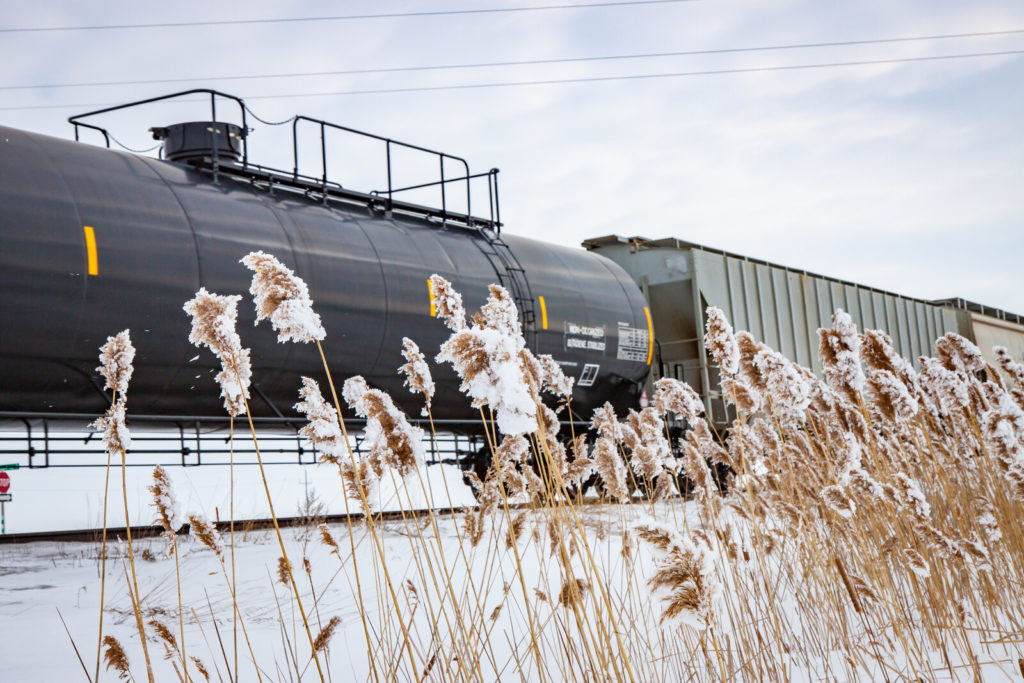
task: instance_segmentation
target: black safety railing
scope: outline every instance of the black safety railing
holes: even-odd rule
[[[229,464],[227,457],[231,454],[236,465],[256,465],[256,446],[247,430],[235,431],[233,439],[229,429],[230,418],[162,415],[131,415],[126,419],[132,431],[127,466],[151,466],[158,463],[188,466]],[[52,467],[85,467],[102,466],[104,462],[94,457],[105,453],[100,433],[90,431],[86,425],[97,416],[71,413],[33,413],[0,411],[0,460],[17,459],[22,467],[33,469]],[[316,464],[320,458],[317,448],[298,433],[303,420],[272,417],[254,417],[254,421],[260,453],[266,464]],[[429,462],[460,462],[462,458],[474,454],[483,447],[483,438],[459,432],[468,424],[460,421],[440,421],[441,430],[424,443]],[[362,419],[345,419],[354,451],[358,454],[362,449],[361,431],[366,425]]]
[[[296,115],[292,121],[293,168],[292,176],[295,181],[311,177],[300,173],[299,137],[300,123],[306,122],[316,127],[319,132],[321,175],[319,179],[324,197],[329,196],[330,187],[341,187],[330,180],[328,170],[328,131],[336,131],[384,143],[386,188],[371,190],[368,194],[386,199],[384,207],[388,212],[394,210],[396,203],[394,198],[396,194],[435,187],[439,188],[441,220],[457,217],[472,226],[475,220],[472,211],[472,180],[487,178],[489,220],[483,222],[496,231],[500,231],[500,207],[498,203],[497,169],[493,168],[485,173],[472,174],[468,162],[461,157],[304,115]],[[396,188],[393,183],[394,171],[392,160],[392,148],[406,149],[437,157],[439,173],[438,179]],[[464,183],[466,210],[463,215],[449,210],[449,196],[447,186],[454,183]],[[446,160],[461,165],[465,174],[446,179]]]
[[[248,166],[248,147],[246,140],[249,129],[247,125],[246,107],[242,99],[236,96],[210,89],[189,89],[188,90],[140,100],[104,108],[69,117],[68,121],[74,128],[76,141],[79,141],[79,128],[86,128],[100,132],[104,137],[106,147],[110,147],[112,137],[107,129],[97,125],[83,122],[82,119],[89,118],[126,109],[197,94],[209,95],[210,117],[211,124],[217,123],[217,97],[222,98],[233,102],[238,105],[241,117],[242,139],[242,152],[241,157],[243,169]],[[212,160],[214,175],[217,175],[219,165],[218,146],[212,145]]]
[[[104,108],[69,117],[68,121],[74,128],[76,142],[80,137],[80,129],[94,130],[101,134],[108,149],[113,141],[120,144],[108,129],[84,120],[94,117],[144,105],[195,95],[209,96],[209,121],[216,124],[218,99],[228,100],[239,107],[242,132],[240,166],[229,159],[222,159],[217,144],[211,146],[209,159],[189,161],[196,168],[208,167],[217,180],[221,174],[240,175],[256,185],[269,187],[286,186],[309,194],[318,193],[317,199],[326,203],[332,200],[355,201],[371,207],[391,211],[397,210],[447,224],[449,221],[475,228],[485,228],[497,233],[501,230],[500,207],[498,196],[498,169],[473,174],[465,158],[304,115],[295,115],[289,120],[292,126],[293,167],[290,172],[254,164],[249,160],[248,137],[248,108],[240,97],[210,89],[192,89]],[[387,187],[366,192],[353,191],[330,179],[328,170],[328,130],[381,142],[384,148]],[[438,177],[422,183],[395,188],[392,152],[396,147],[437,157]],[[299,135],[301,123],[311,124],[319,130],[321,172],[319,177],[301,173]],[[394,199],[395,195],[434,187],[439,189],[440,209]],[[474,217],[472,211],[472,194],[474,182],[486,178],[489,217]],[[451,199],[449,187],[456,183],[464,184],[465,212],[450,209]],[[446,177],[446,163],[459,165],[461,172],[454,177]],[[214,125],[210,127],[215,135],[219,132]]]
[[[306,121],[319,127],[322,172],[322,181],[325,188],[328,182],[327,157],[327,130],[335,130],[382,142],[385,146],[387,186],[387,190],[375,190],[370,193],[387,196],[389,210],[393,202],[393,195],[399,192],[436,186],[440,186],[442,210],[446,211],[447,207],[445,191],[445,185],[457,179],[445,180],[445,160],[449,159],[461,164],[465,171],[463,178],[466,183],[466,197],[467,215],[471,215],[471,193],[469,184],[470,172],[468,163],[465,159],[442,152],[407,143],[322,120],[300,115],[296,115],[293,120],[292,126],[293,136],[293,174],[298,178],[299,160],[299,123]],[[439,162],[440,180],[402,188],[394,188],[392,184],[392,146],[421,152],[437,157]]]
[[[132,433],[127,466],[152,466],[158,463],[191,466],[228,464],[230,454],[235,465],[256,465],[256,446],[247,430],[229,431],[230,418],[226,416],[144,415],[128,415],[126,421]],[[0,463],[17,459],[20,466],[32,469],[52,467],[104,467],[102,460],[89,456],[101,456],[105,452],[100,433],[91,431],[86,427],[98,416],[89,414],[0,411]],[[409,418],[410,423],[423,429],[426,435],[423,444],[429,463],[460,464],[477,456],[486,446],[478,420],[433,419],[433,432],[429,419]],[[318,450],[297,432],[305,422],[299,418],[277,417],[253,417],[260,454],[266,464],[316,464],[320,458]],[[365,427],[365,420],[346,417],[345,422],[355,454],[363,451],[362,431]],[[585,421],[573,421],[572,426],[578,430],[589,427]]]

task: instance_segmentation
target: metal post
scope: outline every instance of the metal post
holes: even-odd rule
[[[294,118],[292,123],[293,131],[293,179],[297,181],[298,179],[298,156],[297,133],[297,129],[299,121],[298,117]]]
[[[181,460],[181,464],[183,467],[186,466],[186,456],[189,451],[185,444],[184,433],[183,427],[179,422],[178,426],[179,430],[179,437]]]
[[[248,163],[248,132],[249,132],[247,124],[246,109],[244,103],[240,103],[242,123],[242,141],[241,139],[243,150],[243,170],[247,169]]]
[[[496,233],[500,233],[501,226],[500,213],[498,182],[498,177],[499,169],[492,167],[491,171],[494,181],[494,199],[496,219],[495,230]]]
[[[388,209],[390,212],[393,208],[392,199],[392,181],[391,158],[391,139],[386,139],[386,162],[387,172],[388,194]]]
[[[488,174],[488,188],[489,210],[490,221],[493,227],[495,218],[494,215],[494,196],[492,184],[492,178],[491,174]]]
[[[325,204],[327,200],[327,195],[326,191],[327,185],[327,167],[326,154],[325,131],[325,125],[321,122],[320,127],[322,162],[322,169],[323,173],[322,178],[322,191],[324,195],[323,200]]]
[[[33,446],[32,428],[29,420],[24,419],[22,420],[26,427],[26,440],[28,460],[28,467],[33,468],[33,459],[35,454],[35,450]]]
[[[439,155],[440,171],[440,176],[441,180],[440,184],[442,204],[442,212],[445,223],[447,218],[445,190],[444,171],[444,155]]]
[[[217,138],[218,134],[217,129],[215,95],[211,92],[210,96],[211,102],[211,133],[213,140],[213,170],[214,182],[217,183],[218,179],[219,165],[218,142]]]

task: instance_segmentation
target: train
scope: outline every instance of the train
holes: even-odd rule
[[[470,313],[484,303],[490,283],[505,285],[518,306],[526,343],[536,354],[550,354],[574,380],[573,417],[583,423],[595,408],[609,401],[619,414],[642,405],[658,377],[683,379],[701,394],[709,419],[723,430],[734,416],[719,390],[719,377],[702,344],[707,305],[720,307],[733,324],[818,372],[816,328],[827,326],[836,307],[848,310],[857,326],[887,330],[901,353],[912,359],[930,352],[934,338],[955,331],[990,351],[992,343],[1005,345],[1016,359],[1024,355],[1024,317],[958,299],[926,301],[681,240],[610,235],[586,240],[580,250],[507,234],[501,221],[497,168],[474,174],[463,158],[298,114],[290,120],[294,166],[287,171],[255,163],[249,153],[251,112],[240,97],[200,88],[71,116],[74,141],[0,127],[0,425],[24,425],[29,437],[29,465],[34,466],[33,428],[79,427],[103,412],[111,401],[96,372],[98,347],[112,334],[128,327],[138,351],[128,404],[133,426],[223,425],[225,416],[214,381],[216,360],[188,344],[189,321],[181,307],[201,286],[221,294],[246,294],[250,275],[238,260],[255,249],[274,254],[306,281],[328,333],[324,351],[336,379],[358,374],[390,394],[410,417],[420,416],[421,399],[406,390],[398,373],[403,336],[411,338],[430,355],[450,333],[433,312],[429,275],[441,274],[463,294]],[[254,326],[254,308],[242,305],[237,326],[254,360],[251,411],[263,425],[292,433],[302,422],[294,410],[301,374],[323,379],[316,350],[301,344],[279,344],[268,326]],[[111,149],[112,133],[97,123],[103,115],[183,97],[209,98],[209,118],[151,127],[161,151],[157,157]],[[385,185],[366,191],[340,185],[328,172],[331,135],[353,136],[380,145],[387,172]],[[479,413],[458,390],[458,380],[447,365],[432,364],[438,389],[433,405],[434,427],[456,434],[481,435]],[[436,160],[437,176],[411,186],[397,187],[392,170],[399,150]],[[321,173],[303,172],[299,150],[310,150],[310,134]],[[410,201],[408,191],[437,191],[435,202]],[[483,210],[471,209],[483,185]],[[106,145],[78,141],[87,132]]]
[[[585,249],[609,258],[625,269],[646,297],[657,333],[654,363],[649,381],[668,376],[687,382],[703,398],[706,414],[719,431],[727,430],[736,414],[721,391],[718,370],[703,345],[707,306],[719,307],[734,325],[820,375],[822,371],[817,330],[831,325],[834,311],[844,309],[859,329],[881,329],[889,334],[897,351],[916,364],[921,356],[934,354],[933,342],[948,332],[959,334],[978,345],[985,360],[996,366],[993,345],[1004,346],[1013,359],[1024,360],[1024,316],[957,298],[925,300],[676,238],[649,239],[639,236],[608,235],[584,240]]]
[[[405,389],[398,373],[404,336],[432,355],[450,332],[433,314],[429,277],[437,272],[463,294],[469,314],[484,303],[490,283],[504,284],[518,305],[527,345],[537,354],[550,354],[575,381],[573,408],[580,417],[608,401],[620,411],[636,405],[652,365],[654,341],[650,312],[641,290],[618,264],[598,254],[507,234],[501,227],[496,168],[476,175],[459,157],[304,116],[292,118],[296,165],[292,170],[273,169],[249,158],[251,112],[240,97],[200,88],[72,116],[75,141],[0,126],[0,388],[0,420],[101,415],[111,400],[96,372],[98,347],[111,335],[129,328],[137,353],[127,404],[134,426],[148,418],[213,419],[225,415],[214,380],[216,359],[188,343],[190,320],[181,307],[201,286],[220,294],[247,294],[251,274],[238,260],[257,249],[274,255],[305,280],[328,334],[323,347],[336,380],[359,374],[391,395],[406,413],[419,416],[423,400]],[[254,360],[251,412],[258,417],[294,420],[301,374],[324,379],[317,349],[303,344],[279,344],[267,325],[254,326],[254,307],[242,303],[237,327]],[[152,126],[161,149],[158,157],[111,149],[112,132],[97,124],[103,114],[171,99],[209,97],[209,118]],[[363,191],[341,186],[329,177],[326,141],[333,134],[355,135],[380,144],[387,158],[388,186]],[[392,153],[399,149],[438,158],[440,175],[414,187],[438,189],[441,206],[403,200],[405,189],[392,186]],[[446,429],[469,432],[480,429],[479,413],[458,390],[458,380],[449,367],[433,364],[437,389],[432,416]],[[299,135],[320,134],[323,174],[317,177],[299,172]],[[486,210],[472,214],[470,187],[486,187]],[[107,145],[79,141],[79,133],[93,135]],[[455,211],[452,199],[465,189],[465,204]]]

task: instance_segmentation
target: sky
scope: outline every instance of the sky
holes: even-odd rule
[[[600,235],[674,237],[921,298],[961,297],[1024,315],[1024,68],[1024,53],[948,58],[952,55],[1024,51],[1024,3],[917,0],[898,2],[823,3],[806,0],[696,0],[564,9],[166,27],[24,31],[14,29],[209,21],[263,20],[583,4],[583,0],[437,0],[335,0],[328,2],[179,2],[170,6],[108,0],[102,3],[46,2],[7,4],[0,23],[0,125],[70,138],[67,116],[103,106],[195,87],[212,87],[243,97],[258,116],[275,122],[300,113],[463,156],[476,172],[500,167],[501,211],[507,232],[571,246]],[[145,107],[102,120],[119,141],[132,148],[151,147],[148,127],[208,116],[201,103]],[[382,167],[379,151],[339,141],[328,157],[332,175],[354,189],[377,189]],[[743,49],[718,53],[556,63],[270,78],[266,75]],[[286,169],[292,166],[289,128],[257,126],[250,139],[250,160]],[[933,38],[851,45],[759,50],[753,48],[922,37]],[[424,159],[408,159],[402,178],[423,182]],[[521,85],[508,83],[642,76],[641,78]],[[937,38],[954,34],[994,32],[1001,35]],[[308,167],[318,174],[318,159],[307,153]],[[793,68],[851,62],[871,64]],[[497,87],[450,87],[499,83]]]

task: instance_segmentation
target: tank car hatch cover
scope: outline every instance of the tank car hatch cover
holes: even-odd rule
[[[186,161],[190,159],[217,156],[220,161],[236,161],[240,158],[242,140],[245,136],[245,130],[237,125],[220,121],[214,122],[203,121],[172,124],[165,127],[154,127],[150,129],[154,140],[163,141],[163,157],[171,161]]]

